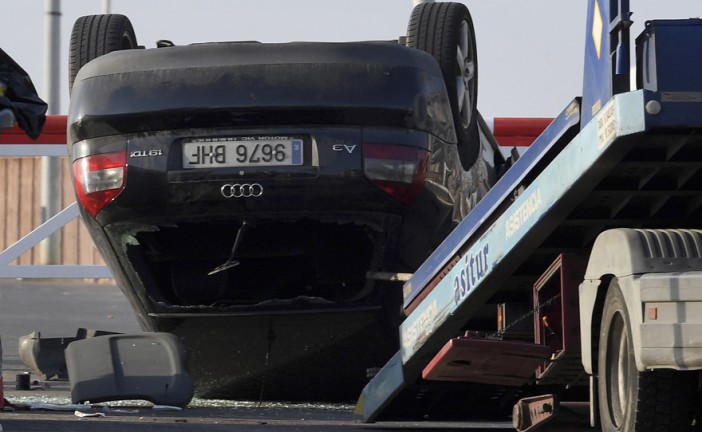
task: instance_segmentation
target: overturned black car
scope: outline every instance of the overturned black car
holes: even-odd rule
[[[123,292],[127,295],[144,329],[170,332],[181,338],[189,349],[191,373],[200,396],[281,400],[355,400],[373,368],[380,367],[398,348],[403,276],[415,270],[492,185],[504,161],[476,109],[477,63],[473,27],[468,10],[460,3],[419,4],[412,13],[406,37],[387,42],[297,43],[224,42],[176,46],[165,40],[152,49],[140,48],[129,20],[120,14],[79,17],[72,31],[70,75],[71,94],[68,133],[75,188],[84,221]]]

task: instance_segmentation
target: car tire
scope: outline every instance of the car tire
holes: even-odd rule
[[[457,138],[461,163],[466,170],[470,168],[478,158],[480,150],[480,141],[477,118],[478,66],[475,33],[471,16],[467,7],[461,3],[439,2],[437,3],[421,3],[413,9],[409,22],[407,31],[406,46],[428,52],[436,59],[440,67],[448,94]]]
[[[69,50],[69,94],[72,88],[77,74],[84,65],[98,57],[114,51],[138,48],[137,41],[132,24],[126,16],[118,14],[104,14],[84,16],[77,19],[72,29]]]
[[[631,326],[623,295],[615,278],[610,285],[605,301],[600,330],[600,339],[598,357],[598,392],[600,421],[603,431],[640,432],[648,431],[657,432],[690,430],[698,400],[697,391],[698,371],[679,371],[666,369],[638,372],[634,356]]]

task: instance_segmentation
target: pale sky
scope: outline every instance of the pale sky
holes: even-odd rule
[[[554,117],[576,96],[581,95],[587,0],[471,0],[463,2],[470,8],[477,34],[479,73],[478,107],[485,117]],[[313,41],[390,40],[405,34],[413,0],[111,0],[111,12],[127,15],[133,23],[139,44],[151,49],[159,39],[168,39],[178,44],[212,41],[239,40],[257,40],[262,42]],[[6,4],[3,24],[0,28],[2,48],[30,74],[40,95],[44,98],[44,23],[46,6],[44,0],[1,0]],[[656,19],[702,17],[702,2],[698,0],[630,0],[633,14],[632,42],[641,31],[645,20]],[[59,112],[66,113],[68,108],[67,77],[68,41],[73,23],[78,16],[102,13],[103,0],[61,0],[61,96]]]

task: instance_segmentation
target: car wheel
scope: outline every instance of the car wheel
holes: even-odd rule
[[[457,136],[461,162],[465,169],[470,168],[478,158],[480,146],[477,118],[478,64],[474,26],[469,12],[466,6],[460,3],[439,2],[437,3],[423,3],[416,6],[411,15],[407,32],[406,45],[429,53],[436,59],[442,72],[452,110],[453,120]]]
[[[78,18],[74,24],[71,34],[69,52],[69,92],[71,91],[75,78],[79,71],[84,65],[98,57],[114,51],[138,48],[137,41],[132,24],[126,16],[117,14],[106,14],[102,15],[91,15]]]
[[[609,287],[602,316],[598,357],[598,392],[600,420],[603,431],[631,432],[636,431],[689,431],[694,416],[697,398],[697,371],[658,370],[638,372],[634,356],[631,326],[623,295],[615,278]]]

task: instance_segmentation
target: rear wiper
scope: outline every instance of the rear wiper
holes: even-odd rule
[[[240,243],[244,233],[249,225],[246,220],[244,220],[238,230],[229,258],[222,264],[216,267],[207,274],[210,276],[220,272],[227,270],[236,266],[241,262],[235,259],[235,255]]]

